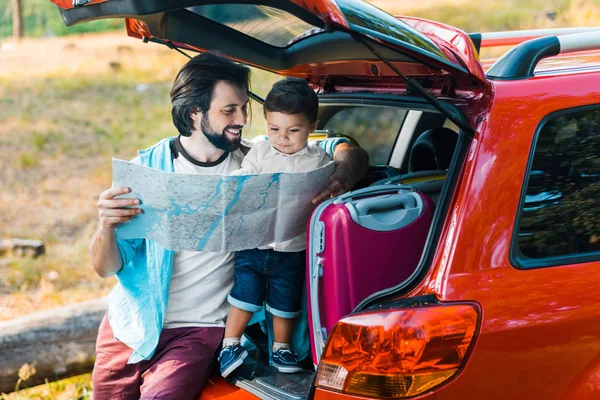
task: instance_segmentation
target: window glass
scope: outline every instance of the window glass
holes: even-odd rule
[[[572,255],[600,250],[600,110],[590,110],[558,116],[546,123],[542,128],[537,139],[533,161],[528,180],[524,205],[520,211],[520,221],[518,239],[518,245],[523,255],[530,258],[539,258]]]
[[[197,6],[188,8],[191,12],[226,26],[275,47],[286,47],[301,38],[319,33],[323,30],[310,24],[287,12],[276,8],[260,5],[238,4],[217,4]]]
[[[448,59],[436,44],[424,34],[413,28],[404,22],[386,12],[375,7],[365,7],[362,2],[352,1],[339,1],[338,5],[349,23],[352,30],[369,34],[385,41],[396,40],[413,46],[421,53],[429,53],[442,59],[446,60]]]
[[[370,155],[370,165],[387,165],[389,161],[395,142],[401,126],[407,113],[407,110],[394,107],[372,106],[355,106],[357,107],[343,108],[337,112],[324,124],[323,129],[327,129],[334,132],[344,134],[354,138],[365,151]]]

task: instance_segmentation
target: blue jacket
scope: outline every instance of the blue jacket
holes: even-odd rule
[[[108,318],[116,339],[130,347],[133,351],[127,363],[134,363],[150,359],[154,354],[162,329],[168,301],[169,287],[173,269],[173,257],[175,252],[166,249],[154,241],[141,239],[117,240],[124,267],[116,274],[118,283],[109,295]],[[176,138],[172,137],[161,140],[153,146],[140,152],[134,161],[146,166],[174,173],[173,159],[170,144]],[[300,358],[304,358],[310,352],[310,343],[308,339],[306,309],[296,323],[292,343]],[[348,140],[341,138],[328,139],[318,144],[332,156],[335,145]],[[263,321],[263,325],[270,328],[273,324],[264,324],[265,313],[262,311],[255,314],[250,324]],[[268,329],[270,341],[272,341],[272,331]]]
[[[133,351],[128,363],[134,363],[151,358],[157,346],[165,315],[173,266],[173,256],[175,252],[166,249],[154,241],[141,239],[117,240],[124,267],[116,274],[118,283],[109,295],[109,305],[108,316],[115,338],[129,346]],[[142,165],[170,172],[174,171],[173,161],[170,144],[174,138],[168,138],[160,141],[148,149],[140,151],[135,161]]]

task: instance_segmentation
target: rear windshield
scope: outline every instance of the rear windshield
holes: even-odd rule
[[[371,165],[388,165],[395,142],[407,113],[406,109],[396,107],[378,106],[360,106],[343,107],[329,106],[322,107],[321,114],[322,119],[320,128],[333,132],[351,136],[369,155]]]
[[[305,37],[324,32],[321,28],[314,26],[283,10],[263,5],[239,4],[217,4],[197,6],[188,8],[193,13],[214,21],[267,44],[277,47],[284,48]]]
[[[359,2],[351,1],[338,1],[339,6],[350,25],[351,29],[383,40],[387,42],[392,42],[396,41],[413,46],[413,50],[435,56],[447,61],[447,57],[444,54],[428,37],[401,21],[389,14],[375,7],[363,7]]]

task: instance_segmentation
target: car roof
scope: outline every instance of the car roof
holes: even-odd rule
[[[600,71],[600,50],[595,50],[591,51],[560,55],[542,60],[537,66],[535,70],[535,75],[555,75],[567,73],[589,72],[594,71]]]
[[[600,71],[600,49],[590,51],[566,54],[562,54],[542,60],[537,64],[534,72],[536,76],[542,75],[545,76],[559,75],[567,73],[593,72]],[[487,58],[480,61],[486,73],[497,60],[497,58]]]
[[[477,43],[480,51],[498,53],[496,48],[501,47],[506,51],[500,58],[485,58],[480,62],[488,77],[494,79],[495,71],[490,74],[490,69],[499,69],[493,64],[511,64],[519,70],[518,64],[522,62],[526,68],[529,63],[530,73],[526,76],[515,77],[519,79],[535,76],[547,76],[591,72],[600,70],[600,27],[575,27],[571,28],[559,28],[477,33],[469,34],[470,38]],[[508,75],[501,79],[511,79]],[[503,72],[508,72],[512,68],[508,68]],[[519,47],[521,51],[516,51]]]

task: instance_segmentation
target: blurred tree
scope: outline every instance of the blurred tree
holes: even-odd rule
[[[13,36],[16,38],[22,38],[24,34],[23,26],[22,7],[21,0],[11,0],[12,9],[13,31]]]

